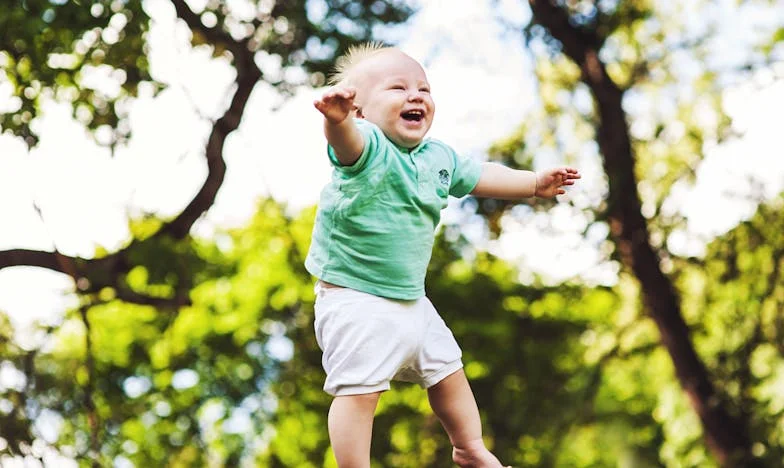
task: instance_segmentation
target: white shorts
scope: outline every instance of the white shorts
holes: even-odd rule
[[[453,335],[428,299],[424,297],[413,301],[403,301],[388,299],[346,288],[325,288],[317,282],[315,310],[315,331],[318,344],[323,352],[322,364],[327,376],[323,389],[333,396],[371,393],[390,389],[390,380],[413,382],[424,388],[431,387],[462,367],[461,351]]]

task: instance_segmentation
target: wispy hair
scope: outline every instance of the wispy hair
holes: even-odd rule
[[[393,49],[393,48],[382,43],[373,41],[350,46],[346,52],[336,60],[334,71],[329,80],[329,85],[334,85],[345,82],[349,76],[351,71],[359,64],[382,51]]]

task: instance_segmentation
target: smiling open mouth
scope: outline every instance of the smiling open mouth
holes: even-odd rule
[[[410,121],[414,121],[418,122],[422,120],[424,118],[424,114],[422,111],[418,110],[412,110],[402,113],[401,115],[404,120]]]

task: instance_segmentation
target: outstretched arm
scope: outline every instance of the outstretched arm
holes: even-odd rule
[[[538,196],[536,197],[548,198],[565,193],[563,186],[572,185],[581,177],[576,169],[569,167],[561,167],[550,169],[537,173],[530,171],[512,169],[496,163],[483,163],[481,175],[479,181],[471,194],[478,197],[505,199],[517,199]]]
[[[345,166],[350,166],[354,164],[361,154],[364,147],[364,141],[362,136],[351,117],[355,109],[354,102],[356,90],[349,87],[336,86],[330,89],[319,99],[314,101],[314,105],[324,116],[324,130],[328,143],[334,150],[336,156],[341,164]]]

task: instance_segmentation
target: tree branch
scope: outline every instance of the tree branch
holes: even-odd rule
[[[208,27],[201,22],[200,16],[191,10],[184,0],[171,0],[176,12],[177,16],[185,22],[192,31],[200,33],[211,43],[215,45],[220,45],[231,51],[234,55],[243,55],[243,49],[247,51],[247,41],[237,41],[231,37],[231,35],[218,27]]]
[[[160,309],[167,309],[172,308],[177,309],[180,307],[193,304],[187,294],[176,293],[174,297],[158,297],[145,295],[134,291],[126,287],[120,287],[115,290],[116,298],[128,303],[150,306]]]
[[[179,15],[192,29],[196,28],[232,51],[237,73],[235,81],[237,88],[227,111],[214,124],[206,146],[205,152],[208,168],[208,175],[203,186],[180,215],[162,227],[158,234],[166,234],[178,239],[184,238],[198,218],[211,207],[224,180],[226,169],[223,153],[226,137],[239,126],[248,99],[256,84],[262,77],[262,73],[256,65],[253,54],[247,47],[246,41],[236,42],[225,32],[205,27],[198,18],[182,0],[172,0]]]
[[[187,236],[194,223],[214,204],[215,198],[224,180],[226,169],[223,153],[226,137],[239,127],[250,94],[263,75],[254,62],[254,56],[247,46],[247,41],[236,41],[225,31],[203,25],[199,17],[181,0],[171,0],[178,16],[193,30],[205,35],[209,40],[221,45],[232,52],[237,74],[235,80],[236,90],[228,108],[214,124],[205,148],[205,157],[208,169],[208,174],[200,190],[182,212],[172,220],[162,226],[153,236],[170,236],[176,239],[182,239]],[[135,303],[157,306],[181,305],[187,303],[187,298],[158,298],[141,295],[123,287],[119,276],[134,267],[128,259],[128,252],[134,248],[139,241],[134,239],[130,244],[120,250],[100,259],[86,259],[66,256],[57,252],[16,249],[0,251],[0,269],[16,266],[35,266],[67,274],[73,278],[80,290],[86,291],[108,286],[115,288],[120,299]],[[99,283],[91,285],[85,279],[103,278]]]
[[[16,266],[28,266],[39,267],[49,269],[57,272],[66,273],[61,263],[57,257],[58,254],[54,252],[30,250],[28,249],[10,249],[12,250],[0,251],[0,269]],[[74,258],[70,258],[74,262],[81,259]]]

